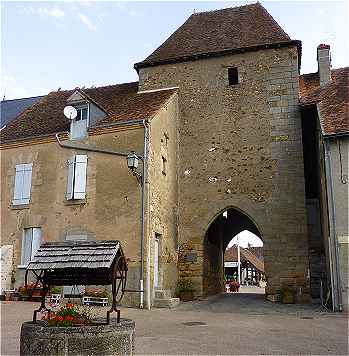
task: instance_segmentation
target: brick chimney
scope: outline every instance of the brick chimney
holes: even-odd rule
[[[324,44],[320,44],[317,48],[317,52],[318,70],[320,81],[320,86],[321,86],[331,81],[331,62],[330,49],[330,45]]]

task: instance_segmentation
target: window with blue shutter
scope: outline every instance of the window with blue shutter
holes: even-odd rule
[[[24,164],[16,165],[15,173],[15,177],[14,194],[12,203],[15,205],[28,204],[30,201],[31,190],[32,172],[32,163],[28,164]]]
[[[66,199],[71,200],[78,199],[76,200],[85,199],[86,195],[86,189],[87,167],[87,155],[74,155],[68,162],[68,171],[67,186]]]

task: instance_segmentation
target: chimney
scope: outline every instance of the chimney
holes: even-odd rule
[[[320,81],[320,86],[321,86],[331,81],[331,62],[330,49],[330,45],[324,44],[320,44],[317,48],[317,52],[318,70]]]

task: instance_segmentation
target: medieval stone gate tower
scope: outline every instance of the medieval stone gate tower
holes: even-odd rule
[[[179,105],[180,109],[178,182],[179,186],[178,224],[179,244],[185,250],[190,251],[192,259],[181,264],[179,274],[193,278],[198,296],[218,291],[219,283],[212,287],[219,271],[213,267],[215,261],[221,261],[222,255],[211,257],[216,244],[217,254],[221,254],[227,243],[233,236],[221,236],[226,230],[215,231],[220,243],[205,242],[210,225],[222,216],[222,212],[228,209],[240,212],[253,222],[264,242],[265,269],[268,281],[267,294],[275,294],[284,285],[293,286],[301,300],[309,294],[307,233],[300,117],[298,103],[298,81],[300,57],[300,42],[291,40],[288,36],[260,4],[195,14],[143,62],[134,65],[139,73],[139,91],[154,90],[179,86]]]

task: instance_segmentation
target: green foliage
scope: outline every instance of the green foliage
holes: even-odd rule
[[[88,325],[91,321],[90,315],[85,312],[80,312],[77,307],[73,303],[68,303],[61,307],[58,311],[54,312],[47,313],[43,315],[42,320],[46,320],[50,326],[70,327],[76,325]]]
[[[52,294],[61,294],[62,292],[62,288],[57,286],[55,286],[51,287],[51,290],[50,290]]]
[[[180,292],[190,292],[194,291],[193,283],[191,279],[189,278],[182,278],[178,280],[177,285],[177,291]]]
[[[282,287],[280,291],[280,293],[282,297],[289,296],[293,296],[293,292],[292,288],[291,288],[287,286],[286,287]]]

